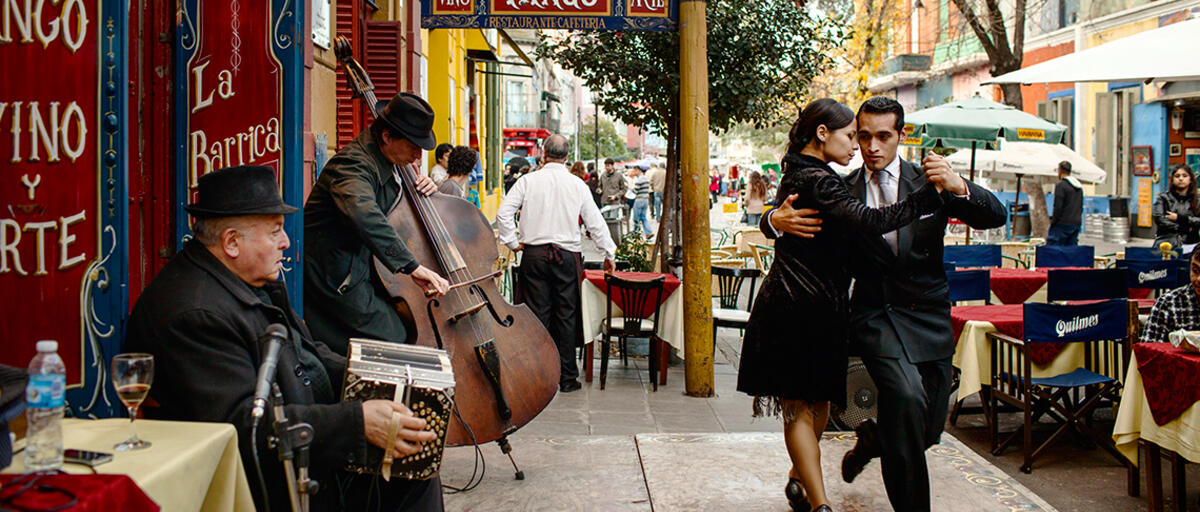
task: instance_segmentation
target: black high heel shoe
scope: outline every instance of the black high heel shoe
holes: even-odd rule
[[[789,478],[788,484],[785,487],[785,494],[793,511],[796,512],[811,512],[811,506],[807,500],[807,495],[801,481],[795,478]]]

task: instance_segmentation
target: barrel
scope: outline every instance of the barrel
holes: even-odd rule
[[[1095,238],[1102,238],[1104,226],[1108,217],[1107,215],[1094,213],[1086,215],[1084,228],[1084,232],[1088,236]]]
[[[1114,217],[1109,219],[1105,225],[1103,231],[1105,241],[1116,243],[1127,243],[1129,239],[1129,228],[1128,217]]]

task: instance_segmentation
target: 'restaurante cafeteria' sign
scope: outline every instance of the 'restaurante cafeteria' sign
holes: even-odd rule
[[[422,28],[486,28],[604,30],[643,30],[660,31],[675,30],[678,10],[675,0],[487,0],[480,2],[473,0],[422,0]]]

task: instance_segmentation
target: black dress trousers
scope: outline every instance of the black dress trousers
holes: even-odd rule
[[[574,352],[579,335],[581,258],[579,253],[564,250],[553,244],[539,245],[526,245],[523,250],[519,283],[522,290],[524,302],[548,330],[558,349],[561,367],[560,382],[575,380],[579,374]]]

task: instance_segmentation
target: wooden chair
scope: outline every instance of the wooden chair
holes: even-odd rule
[[[1036,250],[1035,263],[1037,268],[1058,267],[1075,267],[1090,268],[1094,267],[1095,248],[1091,246],[1039,246]]]
[[[1119,269],[1050,269],[1047,274],[1047,300],[1052,302],[1059,301],[1114,299],[1128,297],[1128,291],[1126,271]]]
[[[713,309],[713,336],[714,348],[718,327],[733,327],[743,331],[748,324],[755,296],[755,287],[757,279],[763,274],[759,269],[747,269],[713,266],[711,272],[715,282],[714,286],[718,292],[713,295],[717,299],[719,307]],[[749,296],[745,310],[738,308],[737,304],[741,289],[746,279],[750,280]]]
[[[774,247],[752,243],[750,246],[757,266],[764,274],[768,272],[774,257]]]
[[[1128,467],[1128,461],[1116,450],[1110,432],[1092,429],[1091,415],[1104,400],[1118,401],[1132,345],[1136,340],[1136,330],[1129,327],[1137,311],[1126,298],[1100,302],[1080,305],[1024,303],[1024,337],[1017,339],[997,332],[989,333],[988,338],[992,343],[991,373],[992,387],[988,398],[989,430],[992,454],[999,455],[1016,440],[1021,439],[1024,459],[1020,470],[1030,474],[1035,459],[1044,453],[1049,445],[1065,434],[1074,433],[1105,449],[1119,462]],[[1031,348],[1036,343],[1084,343],[1084,365],[1072,371],[1050,377],[1032,377]],[[1000,401],[1023,411],[1023,427],[1001,439],[998,430],[997,408]],[[1032,437],[1033,428],[1044,415],[1054,419],[1060,424],[1049,438],[1035,448]]]
[[[631,337],[649,337],[649,374],[654,390],[657,391],[659,382],[658,375],[662,340],[658,336],[660,301],[663,296],[665,277],[661,276],[648,280],[634,280],[624,279],[611,274],[605,274],[606,293],[608,297],[605,320],[602,327],[603,333],[601,355],[600,389],[605,389],[611,338],[616,335],[623,364],[628,365],[627,350],[627,339]],[[648,327],[645,325],[647,305],[653,307],[652,319]],[[623,314],[619,317],[613,317],[613,308],[614,302]],[[665,376],[665,363],[662,369]]]

